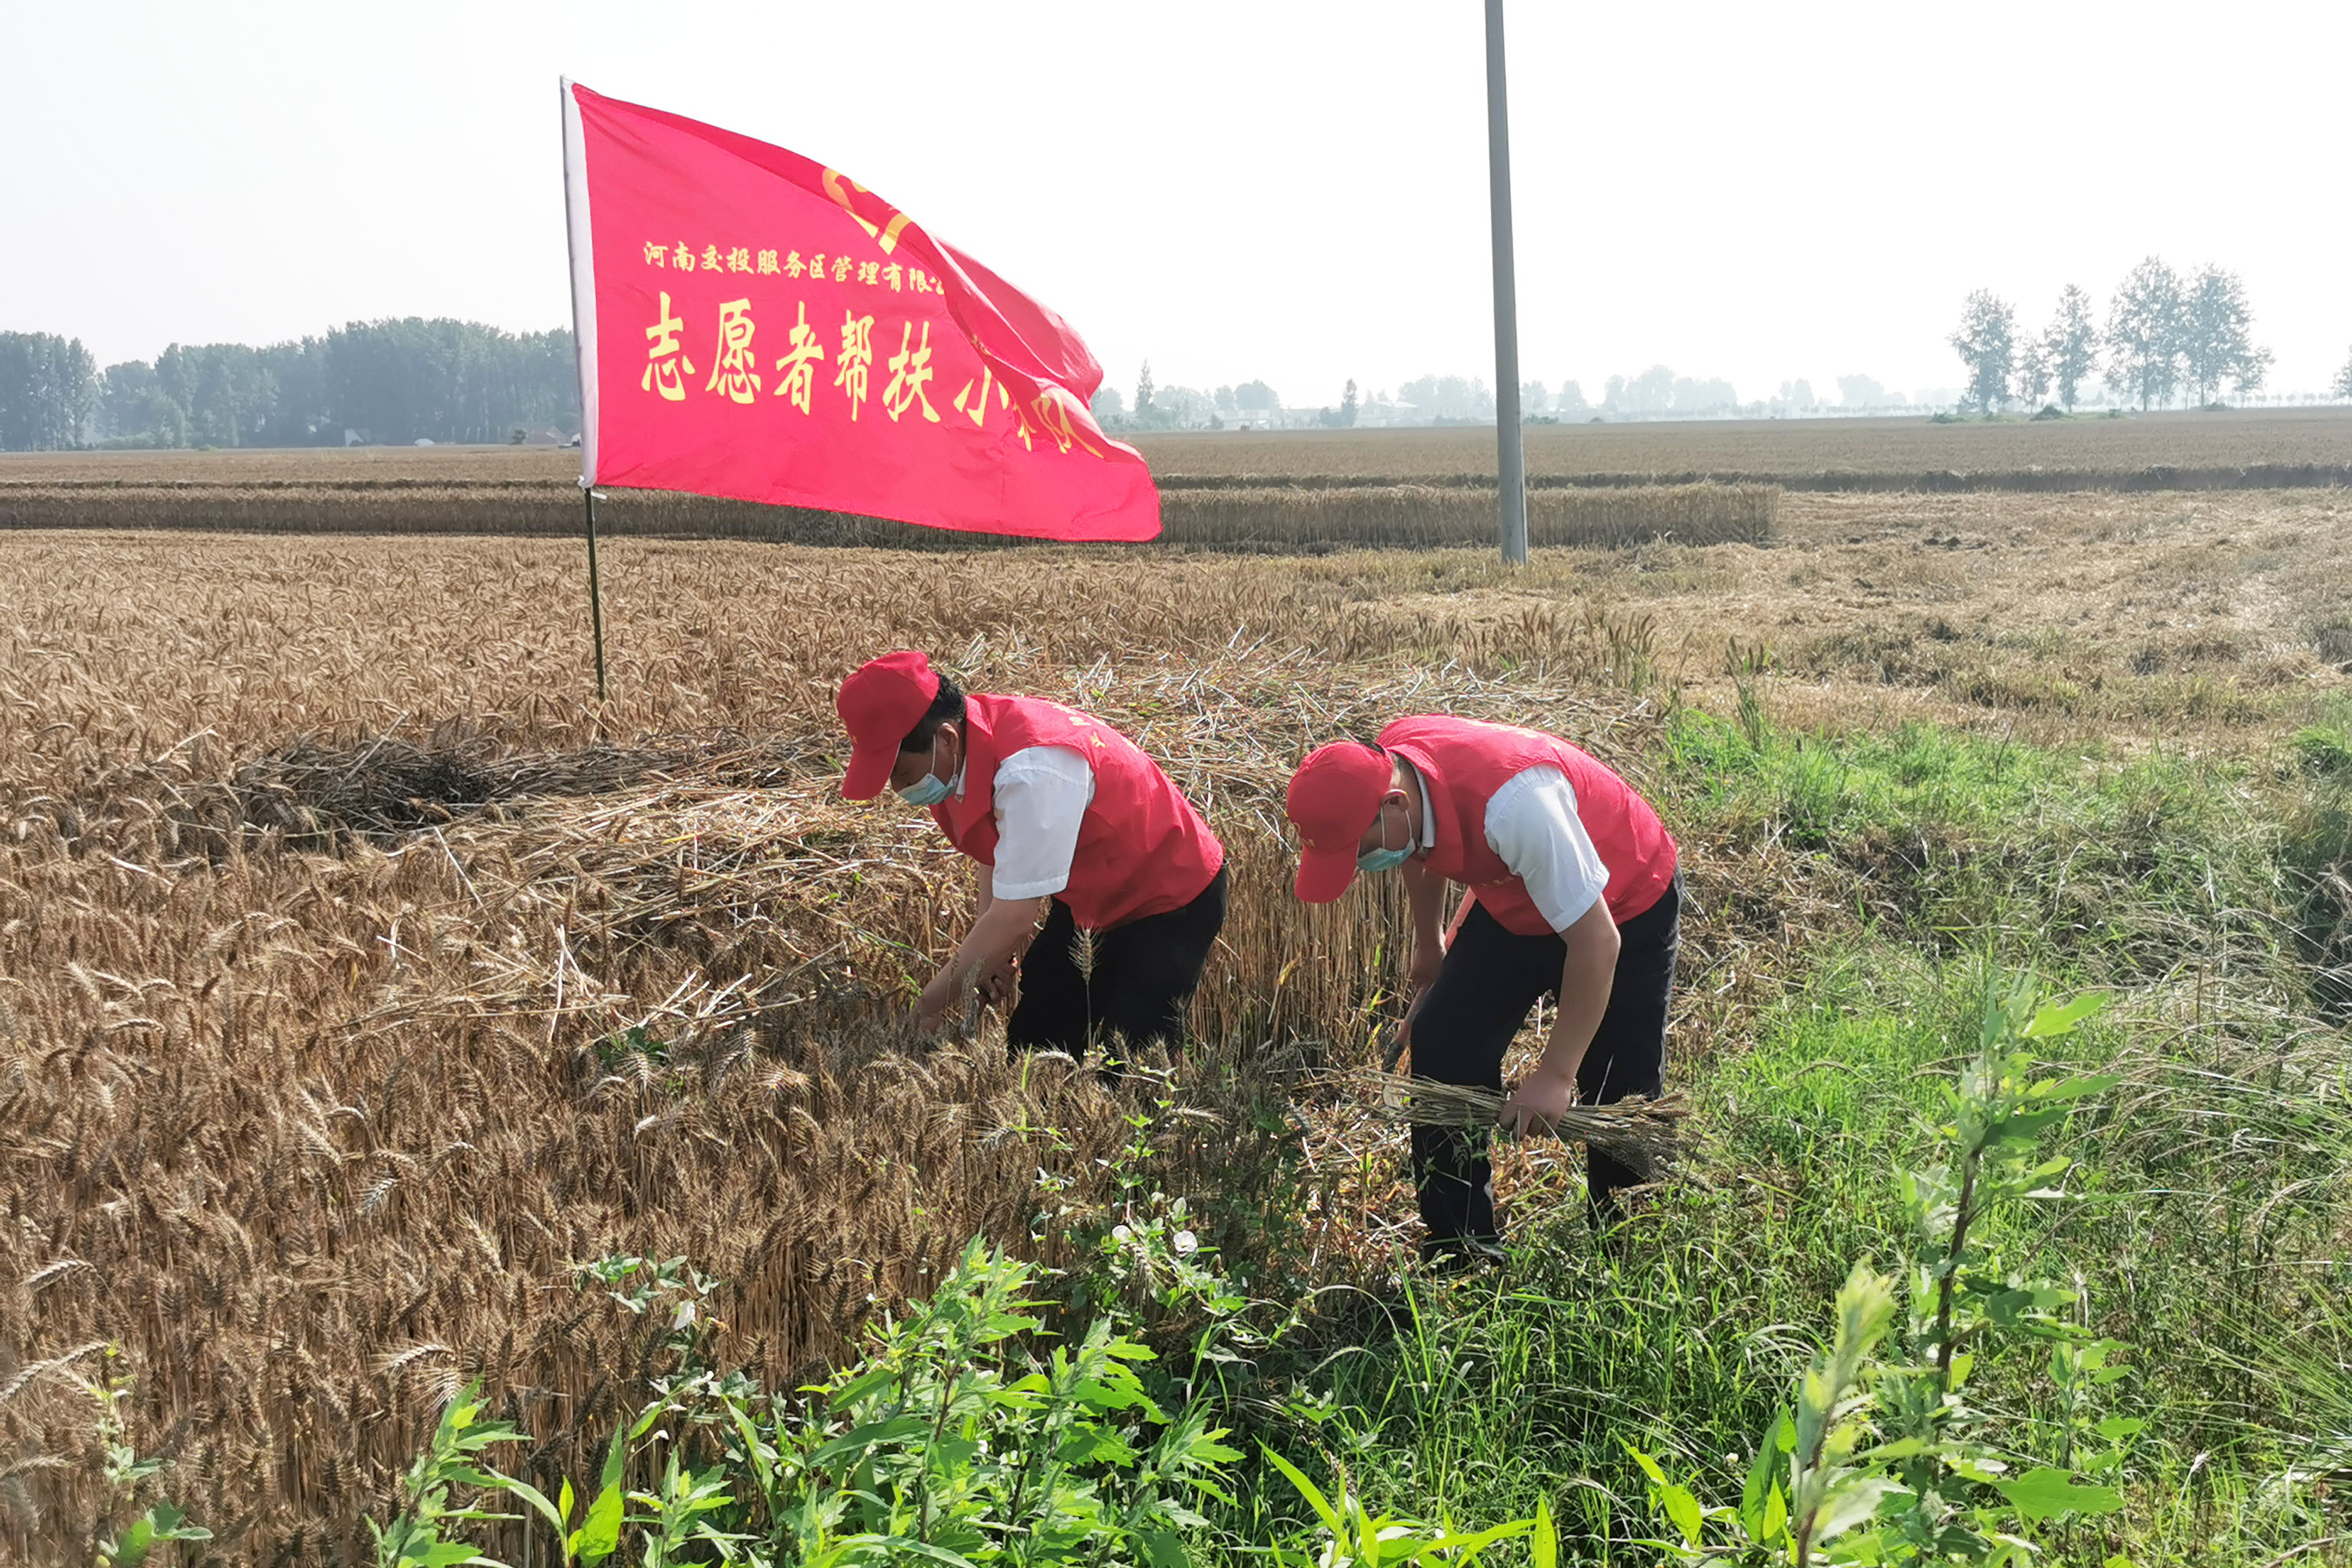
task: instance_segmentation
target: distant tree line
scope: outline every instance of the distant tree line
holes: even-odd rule
[[[96,374],[92,357],[78,339],[69,341],[48,333],[0,332],[0,450],[50,450],[76,446],[97,405]]]
[[[1218,388],[1212,393],[1155,384],[1148,361],[1139,373],[1132,407],[1116,388],[1105,387],[1097,394],[1092,409],[1108,430],[1220,429],[1239,422],[1344,428],[1360,426],[1490,424],[1497,417],[1495,393],[1482,377],[1428,374],[1364,396],[1350,378],[1336,405],[1289,409],[1263,380]],[[1727,413],[1737,406],[1737,395],[1727,381],[1680,376],[1662,364],[1633,377],[1612,376],[1601,405],[1590,404],[1576,380],[1563,381],[1556,393],[1540,380],[1527,381],[1520,389],[1523,419],[1549,424],[1601,416],[1634,418]]]
[[[2168,405],[2184,395],[2200,406],[2218,401],[2225,386],[2239,396],[2261,390],[2273,355],[2253,342],[2252,310],[2239,275],[2212,265],[2186,279],[2154,256],[2136,266],[2118,285],[2102,326],[2096,321],[2089,296],[2072,283],[2063,290],[2052,321],[2037,334],[2021,330],[2011,304],[1985,289],[1970,293],[1950,343],[1968,372],[1963,405],[1987,414],[2013,401],[2032,408],[2050,398],[2071,413],[2096,375],[2122,400],[2146,409]],[[2352,396],[2352,364],[2336,390]]]
[[[1148,359],[1140,368],[1131,409],[1117,388],[1106,385],[1097,391],[1090,406],[1099,425],[1114,432],[1191,429],[1222,429],[1234,423],[1272,422],[1284,412],[1279,395],[1263,380],[1216,387],[1213,392],[1177,385],[1157,385]]]
[[[551,428],[568,436],[580,427],[576,370],[570,330],[522,334],[451,319],[408,319],[348,323],[323,335],[256,348],[241,344],[171,345],[152,361],[130,361],[99,369],[80,342],[42,333],[0,333],[0,450],[39,450],[79,447],[153,447],[335,445],[352,437],[379,443],[506,441],[518,430]]]

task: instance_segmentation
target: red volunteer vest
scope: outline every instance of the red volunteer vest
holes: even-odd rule
[[[1493,795],[1512,777],[1532,766],[1559,767],[1574,791],[1579,818],[1610,873],[1602,898],[1620,926],[1651,909],[1670,884],[1677,867],[1676,845],[1652,807],[1614,772],[1576,746],[1551,735],[1511,726],[1433,715],[1396,720],[1379,733],[1380,744],[1409,760],[1423,776],[1436,827],[1425,868],[1470,888],[1475,897],[1507,931],[1523,935],[1551,934],[1552,928],[1535,905],[1525,886],[1486,843],[1486,814]]]
[[[1030,747],[1051,744],[1079,752],[1094,771],[1094,797],[1084,813],[1067,886],[1055,896],[1069,906],[1078,930],[1102,930],[1183,907],[1203,891],[1223,866],[1223,849],[1197,810],[1155,763],[1125,737],[1098,719],[1048,700],[1015,696],[972,694],[966,698],[963,794],[929,808],[949,842],[978,863],[992,867],[999,833],[993,811],[993,780],[1001,760]]]

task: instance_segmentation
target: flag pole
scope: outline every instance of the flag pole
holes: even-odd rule
[[[583,134],[578,106],[570,79],[560,77],[567,245],[573,308],[575,358],[580,390],[582,470],[579,481],[584,499],[589,584],[598,702],[604,703],[608,695],[596,538],[594,482],[596,478],[599,424],[599,391],[593,251]]]
[[[593,487],[583,485],[585,510],[587,558],[597,693],[600,705],[607,700],[607,686],[604,628],[602,616],[595,512],[595,493]]]
[[[1497,437],[1501,554],[1507,564],[1525,564],[1529,559],[1516,321],[1516,301],[1505,57],[1503,0],[1486,0],[1486,49],[1492,245],[1496,338]]]

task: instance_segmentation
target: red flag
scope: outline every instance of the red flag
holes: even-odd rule
[[[667,489],[846,511],[937,527],[1066,540],[1145,540],[1159,533],[1159,500],[1141,455],[1102,433],[1088,411],[1102,370],[1067,323],[849,178],[790,152],[682,117],[613,100],[563,82],[565,164],[575,321],[583,391],[583,483]]]

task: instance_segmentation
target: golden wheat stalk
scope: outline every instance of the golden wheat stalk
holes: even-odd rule
[[[1581,1142],[1624,1163],[1647,1180],[1664,1172],[1678,1147],[1680,1124],[1690,1115],[1689,1103],[1677,1094],[1656,1100],[1635,1098],[1607,1104],[1570,1106],[1553,1123],[1549,1133],[1569,1142]],[[1345,1093],[1360,1100],[1374,1118],[1391,1123],[1459,1128],[1471,1131],[1493,1129],[1509,1096],[1475,1086],[1454,1085],[1364,1068],[1335,1075],[1332,1081]]]

